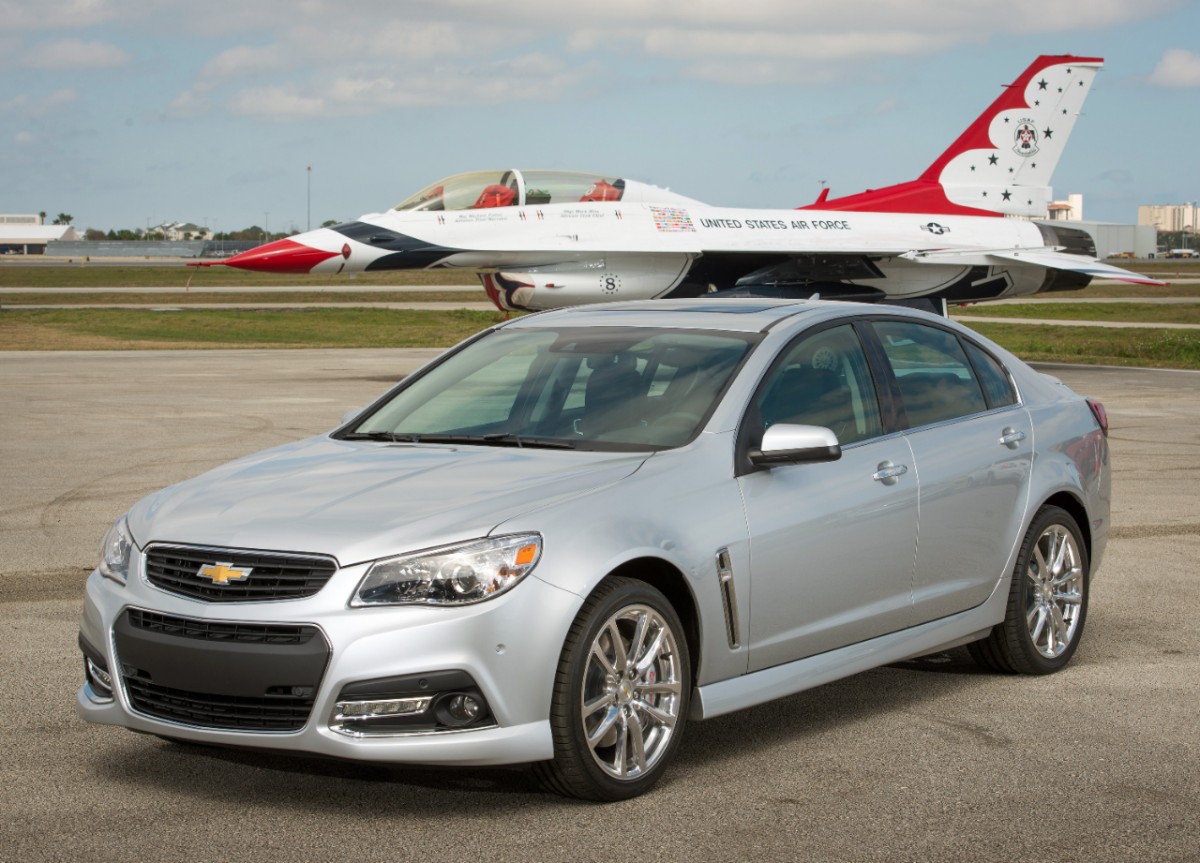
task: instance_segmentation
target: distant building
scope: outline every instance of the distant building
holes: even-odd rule
[[[35,223],[7,223],[0,218],[0,254],[45,254],[48,243],[61,240],[76,240],[80,238],[73,225],[42,225],[39,221]]]
[[[1195,233],[1200,232],[1200,218],[1197,213],[1200,209],[1195,202],[1178,205],[1157,205],[1139,206],[1138,211],[1138,225],[1154,226],[1160,232],[1184,232]]]
[[[1069,194],[1067,201],[1052,201],[1048,207],[1048,218],[1057,221],[1083,221],[1083,194]]]
[[[213,233],[208,229],[192,223],[174,222],[164,224],[148,229],[147,234],[161,234],[166,240],[174,242],[211,239]]]
[[[1096,256],[1101,259],[1115,256],[1145,258],[1153,257],[1156,250],[1156,237],[1153,229],[1135,225],[1088,221],[1083,219],[1083,195],[1076,193],[1067,196],[1066,200],[1054,200],[1049,203],[1047,215],[1042,217],[1010,216],[1010,218],[1019,218],[1084,231],[1092,237],[1096,250]]]
[[[0,214],[0,225],[43,225],[43,219],[40,214]]]

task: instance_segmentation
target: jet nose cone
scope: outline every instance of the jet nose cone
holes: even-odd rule
[[[312,247],[292,239],[283,239],[268,243],[234,256],[223,262],[228,266],[257,271],[279,273],[308,273],[321,262],[337,256],[341,253]]]

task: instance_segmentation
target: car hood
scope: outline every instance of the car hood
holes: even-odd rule
[[[344,441],[321,437],[275,448],[231,463],[161,491],[139,502],[129,514],[130,530],[139,546],[157,542],[329,554],[344,565],[485,535],[504,520],[600,489],[633,473],[648,457],[644,454]]]

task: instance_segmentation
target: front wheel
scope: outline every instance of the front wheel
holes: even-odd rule
[[[1027,674],[1047,674],[1057,671],[1069,662],[1079,643],[1086,619],[1089,583],[1089,562],[1078,524],[1068,512],[1058,507],[1046,506],[1037,513],[1024,539],[1013,575],[1005,619],[985,638],[969,646],[972,654],[983,665],[997,670]]]
[[[644,793],[659,779],[677,745],[685,723],[690,695],[690,657],[681,621],[666,597],[650,585],[629,578],[611,578],[602,583],[588,598],[568,633],[557,669],[550,716],[556,757],[534,766],[538,776],[551,790],[569,796],[602,801],[627,799]]]

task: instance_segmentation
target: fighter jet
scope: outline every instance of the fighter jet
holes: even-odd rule
[[[611,300],[711,295],[751,295],[881,301],[945,308],[945,302],[976,302],[1086,286],[1096,276],[1143,284],[1164,284],[1097,261],[1094,240],[1085,231],[1042,221],[1051,198],[1050,179],[1103,59],[1062,55],[1037,58],[916,180],[834,199],[826,188],[814,203],[787,210],[715,207],[671,191],[617,176],[552,170],[497,170],[459,174],[433,183],[387,211],[266,244],[224,261],[229,266],[268,272],[326,274],[365,271],[447,268],[477,273],[489,297],[500,310],[539,310]]]

